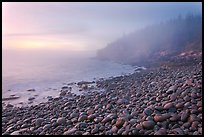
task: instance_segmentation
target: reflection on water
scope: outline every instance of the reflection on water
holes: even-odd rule
[[[77,53],[61,52],[47,52],[43,51],[37,52],[25,52],[7,51],[3,51],[3,93],[3,97],[6,97],[12,94],[15,94],[21,96],[21,99],[26,100],[30,95],[39,94],[35,97],[40,100],[49,95],[55,96],[59,95],[58,93],[63,83],[77,82],[79,81],[86,80],[88,81],[101,78],[106,78],[123,74],[132,73],[134,72],[134,67],[127,65],[123,65],[106,61],[103,61],[92,58],[90,54]],[[37,90],[33,93],[26,91],[32,88]],[[56,90],[50,90],[52,89],[58,89]]]

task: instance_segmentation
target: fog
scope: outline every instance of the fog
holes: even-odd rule
[[[52,52],[50,51],[58,51],[60,50],[75,53],[71,51],[81,51],[94,52],[91,54],[95,54],[97,50],[105,47],[119,38],[144,28],[150,25],[159,23],[176,17],[180,15],[184,16],[189,13],[196,14],[201,14],[202,10],[202,2],[164,2],[166,3],[158,2],[135,2],[131,3],[121,2],[116,3],[110,2],[97,2],[89,3],[91,2],[83,3],[84,2],[77,3],[73,2],[61,3],[53,2],[55,3],[35,2],[27,3],[21,2],[15,3],[3,2],[2,7],[3,7],[2,14],[2,27],[3,41],[2,45],[3,49],[20,50],[26,52],[33,52],[37,53],[41,50]],[[141,36],[139,40],[142,40]]]
[[[164,55],[175,55],[183,52],[192,50],[197,51],[202,51],[202,16],[200,15],[187,14],[186,16],[178,16],[167,21],[162,22],[148,26],[142,29],[121,37],[115,41],[108,44],[108,46],[100,50],[97,54],[99,58],[113,60],[119,62],[132,63],[136,62],[139,63],[160,57]]]

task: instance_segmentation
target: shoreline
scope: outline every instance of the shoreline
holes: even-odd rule
[[[77,84],[83,82],[88,86],[90,86],[89,89],[94,90],[102,90],[104,89],[99,89],[93,84],[97,81],[109,79],[120,76],[129,75],[137,71],[145,70],[146,68],[141,66],[131,65],[129,64],[132,68],[135,71],[129,72],[123,72],[119,75],[115,75],[107,77],[101,77],[84,80],[84,79],[80,81],[72,81],[67,82],[61,81],[61,83],[59,83],[59,82],[52,85],[46,85],[49,87],[42,86],[42,83],[38,88],[36,85],[30,86],[26,88],[24,87],[22,88],[18,87],[17,89],[13,88],[7,88],[7,91],[3,90],[2,101],[2,107],[4,107],[8,104],[13,105],[17,107],[20,107],[25,106],[23,107],[40,104],[41,102],[45,102],[49,100],[50,96],[52,98],[59,97],[62,87],[67,86],[72,89],[70,92],[77,95],[84,94],[86,94],[86,91],[85,91]],[[90,82],[88,81],[94,81],[94,83],[87,83],[85,82]],[[128,65],[126,64],[120,64],[123,65]]]
[[[153,67],[139,73],[135,72],[129,75],[120,76],[95,82],[97,89],[92,92],[87,92],[87,95],[75,95],[64,89],[60,97],[50,99],[49,101],[38,104],[20,108],[9,105],[2,110],[2,135],[10,134],[15,135],[15,134],[50,135],[73,135],[137,135],[163,135],[167,134],[202,135],[202,64],[198,64],[195,66],[178,66],[174,67],[170,66],[161,67]],[[104,92],[97,92],[99,89],[104,89]],[[87,88],[85,85],[83,88]]]

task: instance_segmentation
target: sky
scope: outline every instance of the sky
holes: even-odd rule
[[[145,27],[145,26],[167,20],[178,16],[179,15],[183,16],[189,13],[198,14],[202,14],[202,2],[135,2],[64,2],[2,2],[2,48],[5,49],[52,49],[56,50],[56,49],[76,51],[95,50],[105,47],[109,43],[126,34]]]

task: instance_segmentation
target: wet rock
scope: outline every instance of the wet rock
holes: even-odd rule
[[[195,121],[199,121],[200,119],[196,116],[198,115],[192,114],[191,114],[188,121],[191,123]]]
[[[174,101],[175,101],[177,97],[177,93],[173,93],[170,97],[171,100]]]
[[[114,125],[118,128],[121,128],[125,122],[125,119],[123,118],[118,118],[116,124]]]
[[[84,122],[79,122],[81,123],[78,123],[74,126],[77,128],[82,129],[87,128],[88,124]]]
[[[16,128],[13,126],[9,127],[8,127],[6,131],[7,133],[12,131]]]
[[[86,84],[82,84],[81,87],[83,90],[87,90],[88,89],[88,85]]]
[[[70,114],[70,118],[75,118],[79,116],[79,113],[74,112]]]
[[[41,124],[44,120],[44,118],[38,118],[35,123],[37,125],[35,126],[40,126]]]
[[[164,121],[172,116],[168,113],[164,113],[166,114],[159,115],[155,115],[154,118],[155,123],[156,122],[160,122]]]
[[[173,107],[169,109],[168,112],[171,112],[175,113],[177,110],[175,107]]]
[[[69,130],[64,132],[63,135],[70,135],[74,134],[77,130],[75,127]]]
[[[29,89],[26,91],[35,91],[35,89]]]
[[[144,108],[144,113],[149,116],[150,115],[154,112],[150,109],[148,108],[146,108],[145,110]]]
[[[153,129],[155,125],[155,122],[153,121],[144,121],[142,124],[145,129]]]
[[[111,129],[112,132],[113,130],[113,133],[117,133],[118,129],[116,126],[113,126]]]
[[[89,109],[87,112],[88,115],[90,115],[94,113],[96,111],[93,109]]]
[[[136,96],[137,98],[141,96],[142,94],[141,93],[137,93]]]
[[[178,109],[179,108],[183,108],[183,103],[179,103],[174,106]]]
[[[94,119],[95,123],[98,123],[102,121],[103,119],[103,117],[97,117]]]
[[[186,122],[190,114],[189,115],[189,111],[186,111],[182,113],[181,116],[181,121]]]
[[[35,97],[29,97],[28,100],[30,101],[35,99]]]
[[[25,123],[26,124],[21,125],[21,128],[25,128],[30,126],[29,125]]]
[[[174,115],[170,118],[171,119],[169,120],[174,122],[180,120],[180,116],[177,114],[172,114]]]
[[[132,135],[139,135],[139,130],[135,128],[133,129],[132,130]]]
[[[191,112],[191,114],[198,114],[199,113],[197,109],[192,109]]]
[[[197,128],[199,124],[199,122],[197,121],[193,121],[191,127],[197,129]]]
[[[61,91],[59,95],[61,96],[65,96],[67,92],[68,91]]]
[[[103,126],[99,127],[100,132],[101,131],[104,131],[106,129],[104,128],[106,127]]]
[[[197,104],[198,107],[202,107],[202,101],[199,101]]]
[[[173,104],[171,101],[170,103],[168,103],[164,105],[164,109],[169,109],[175,106]]]
[[[184,133],[182,129],[180,128],[175,128],[177,129],[173,129],[172,131],[174,134],[183,135],[184,135]]]
[[[166,131],[167,132],[165,128],[162,128],[160,129],[153,134],[155,135],[166,135]]]
[[[151,116],[149,116],[145,119],[148,120],[146,121],[153,120],[155,119]]]
[[[92,135],[88,132],[86,132],[81,135]]]
[[[202,135],[202,127],[200,128],[198,128],[198,132]]]
[[[6,107],[10,108],[15,107],[11,104],[7,104]]]
[[[111,109],[113,107],[112,104],[107,104],[106,107],[106,109]]]
[[[155,109],[159,111],[162,111],[164,108],[161,106],[155,106]]]
[[[81,122],[87,120],[87,115],[81,115],[78,120],[79,121]]]
[[[193,132],[193,135],[199,135],[199,133],[200,132],[197,131]]]
[[[128,122],[132,125],[134,125],[137,121],[137,119],[132,119]]]
[[[94,109],[97,110],[103,106],[101,104],[97,104],[99,105],[96,105]]]
[[[191,100],[192,99],[188,96],[185,96],[184,99],[185,102],[187,102]]]
[[[20,135],[20,131],[15,131],[10,134],[11,135]]]
[[[2,101],[12,100],[20,98],[20,96],[9,96],[11,97],[6,97],[2,98]]]
[[[95,114],[90,114],[87,118],[88,120],[93,121],[96,116]]]
[[[191,124],[188,122],[187,122],[183,124],[183,127],[188,128],[189,128]]]
[[[63,89],[68,89],[68,86],[64,86],[60,89],[65,90]]]
[[[106,117],[100,122],[105,123],[106,123],[112,120],[110,117]]]
[[[128,100],[123,98],[124,99],[119,99],[117,102],[118,105],[123,104],[128,104],[130,102]]]
[[[174,85],[170,87],[169,88],[166,92],[167,94],[171,94],[178,88],[176,87],[178,86]]]
[[[56,122],[58,125],[63,125],[61,124],[65,125],[66,123],[66,119],[63,117],[59,117],[61,118],[58,118]]]
[[[45,131],[51,127],[51,125],[49,124],[45,124],[47,125],[43,126],[43,130]]]
[[[98,132],[99,130],[99,129],[95,127],[91,132],[91,134],[94,134]]]
[[[112,119],[116,119],[118,117],[117,114],[112,113],[106,116],[109,117]]]

